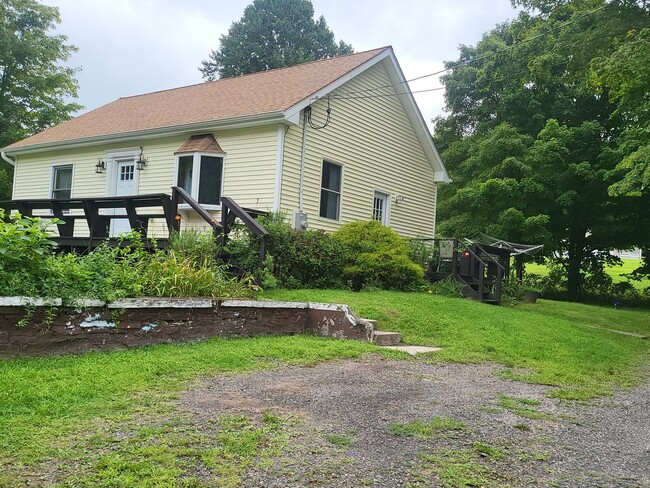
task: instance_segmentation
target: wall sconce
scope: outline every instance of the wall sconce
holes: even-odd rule
[[[99,158],[97,163],[95,166],[95,172],[98,174],[102,174],[104,171],[106,167],[105,161],[103,159]]]
[[[403,201],[407,198],[401,195],[396,195],[394,200],[396,204],[399,204],[403,202]]]
[[[140,150],[141,150],[140,154],[137,160],[136,161],[136,166],[138,170],[143,170],[146,165],[148,161],[147,158],[144,157],[143,152],[143,148],[144,147],[140,146]]]

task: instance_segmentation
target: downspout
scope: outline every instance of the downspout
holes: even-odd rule
[[[308,111],[311,109],[308,107],[303,110],[303,130],[302,134],[301,155],[300,177],[299,186],[299,212],[303,213],[303,200],[304,184],[305,162],[305,156],[307,137],[307,123]]]
[[[13,160],[8,156],[7,157],[6,153],[3,151],[0,152],[0,157],[5,161],[11,165],[13,167],[15,167],[15,161]]]

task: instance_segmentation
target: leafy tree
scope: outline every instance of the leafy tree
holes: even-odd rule
[[[232,24],[227,35],[220,36],[220,49],[211,53],[208,60],[202,61],[202,65],[199,69],[208,81],[289,66],[301,63],[340,55],[353,53],[352,46],[341,41],[337,44],[323,16],[315,21],[313,5],[310,0],[254,0],[252,4],[247,6],[241,19]]]
[[[79,104],[68,102],[69,97],[76,97],[78,86],[74,76],[75,70],[60,66],[60,62],[66,61],[77,48],[66,44],[67,38],[61,35],[53,35],[48,32],[61,22],[58,9],[40,4],[34,0],[3,0],[0,4],[0,148],[70,118],[70,114],[82,108]],[[9,197],[7,193],[10,169],[4,161],[0,161],[0,199]]]
[[[650,240],[647,197],[638,192],[634,201],[617,190],[626,179],[628,164],[636,168],[645,155],[642,134],[647,131],[648,112],[638,102],[647,99],[646,56],[639,60],[639,70],[619,71],[620,65],[627,63],[636,44],[650,20],[650,14],[643,2],[590,0],[586,1],[523,0],[513,2],[528,9],[512,22],[504,23],[487,33],[476,47],[461,46],[459,60],[446,65],[454,70],[444,77],[448,117],[436,121],[436,138],[454,183],[441,191],[439,229],[447,235],[465,235],[483,230],[503,238],[528,242],[544,242],[567,272],[567,287],[571,297],[578,298],[587,273],[598,273],[610,259],[608,250],[639,245]],[[530,16],[532,8],[539,9],[542,15]]]

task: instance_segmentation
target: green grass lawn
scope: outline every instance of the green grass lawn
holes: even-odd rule
[[[345,303],[363,317],[378,320],[381,329],[401,332],[405,343],[409,344],[439,346],[444,349],[435,356],[443,360],[465,362],[494,361],[508,366],[504,374],[537,383],[560,386],[553,395],[568,398],[585,398],[609,393],[615,385],[627,386],[634,383],[639,365],[648,359],[650,341],[616,334],[592,326],[622,330],[650,335],[650,313],[646,310],[622,310],[556,301],[541,300],[536,304],[507,307],[492,306],[464,299],[447,298],[422,293],[322,291],[310,290],[280,290],[265,293],[265,297],[283,300],[316,301]]]
[[[74,466],[75,478],[63,478],[61,486],[200,486],[187,477],[199,465],[226,480],[218,486],[237,486],[238,475],[251,459],[272,451],[283,440],[281,425],[287,419],[264,417],[264,425],[254,425],[242,418],[221,419],[216,432],[201,431],[172,404],[179,393],[201,378],[217,374],[239,373],[286,364],[306,364],[338,358],[358,357],[379,348],[359,342],[295,336],[229,340],[216,339],[201,343],[157,346],[112,353],[91,353],[80,356],[11,360],[0,360],[0,474],[0,486],[50,485],[52,480],[39,478],[43,472],[51,473],[55,466]],[[361,316],[378,320],[381,329],[401,331],[405,343],[440,346],[443,350],[420,360],[471,362],[489,361],[503,364],[500,374],[515,379],[558,386],[550,394],[569,399],[583,399],[606,394],[619,387],[638,385],[650,352],[650,341],[609,332],[603,327],[650,334],[650,312],[641,310],[619,310],[543,300],[538,303],[513,307],[499,307],[422,293],[279,290],[264,293],[262,298],[289,300],[347,303]],[[408,358],[400,353],[381,351],[389,356]],[[159,419],[170,419],[161,425],[154,423]]]
[[[607,273],[612,277],[614,283],[622,282],[628,280],[622,275],[630,273],[639,267],[641,263],[641,260],[635,259],[622,259],[622,264],[618,266],[610,266],[606,268]],[[549,269],[546,265],[533,263],[526,263],[525,268],[526,272],[546,276],[549,274]],[[646,278],[639,281],[630,281],[639,291],[641,291],[650,286],[650,279]]]

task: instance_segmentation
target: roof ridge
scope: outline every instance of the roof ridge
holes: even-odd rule
[[[288,66],[250,73],[226,78],[222,78],[211,81],[205,81],[182,86],[159,90],[133,95],[118,98],[117,100],[123,100],[155,94],[190,88],[192,87],[210,85],[231,80],[237,80],[246,77],[257,76],[278,71],[292,69],[312,64],[330,61],[337,59],[345,58],[358,55],[366,54],[370,52],[377,51],[378,53],[390,48],[392,47],[388,45],[382,47],[349,54],[316,60],[309,61]]]

